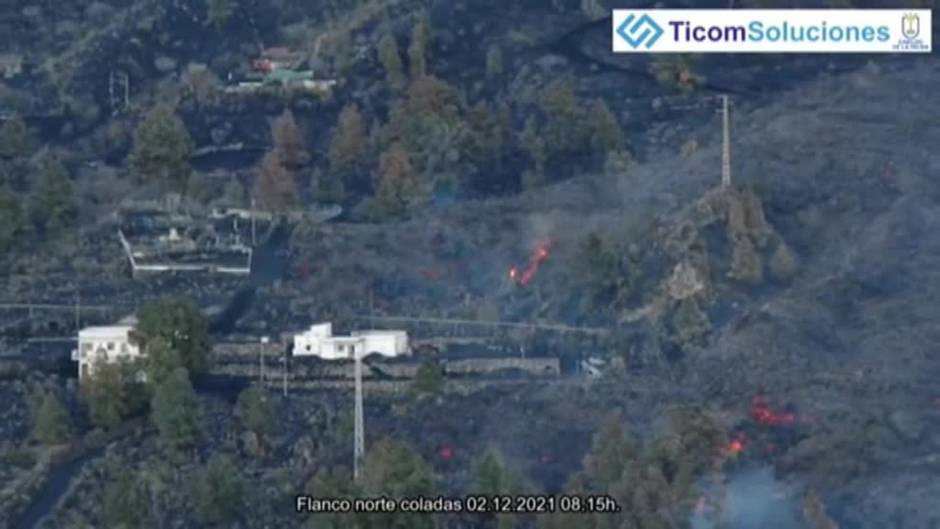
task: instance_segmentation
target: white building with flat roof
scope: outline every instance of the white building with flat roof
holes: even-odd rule
[[[302,333],[294,335],[293,344],[293,356],[316,356],[325,360],[333,360],[361,358],[370,354],[377,354],[387,357],[395,357],[410,354],[407,332],[402,330],[370,330],[354,331],[348,336],[333,336],[331,323],[321,323],[313,325]]]
[[[122,361],[131,361],[140,357],[142,353],[140,347],[131,340],[132,325],[113,325],[88,327],[80,330],[78,336],[78,347],[72,351],[72,360],[78,362],[79,368],[79,380],[81,381],[91,375],[97,362],[114,363]]]

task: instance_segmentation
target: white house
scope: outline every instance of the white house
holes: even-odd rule
[[[307,330],[302,333],[294,335],[293,346],[293,355],[298,356],[316,356],[326,360],[352,359],[376,353],[386,357],[394,357],[410,354],[407,332],[400,330],[375,330],[355,331],[348,336],[333,336],[331,323],[321,323],[313,325]]]
[[[128,361],[141,357],[141,351],[139,346],[132,342],[130,335],[133,325],[121,325],[88,327],[80,330],[78,337],[78,347],[72,351],[72,360],[77,361],[79,365],[79,381],[83,380],[93,373],[94,365],[98,360],[109,363],[115,363],[123,360]]]

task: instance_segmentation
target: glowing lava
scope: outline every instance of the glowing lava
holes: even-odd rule
[[[439,457],[443,460],[448,461],[452,459],[454,455],[454,449],[450,446],[446,445],[439,448],[438,453]]]
[[[508,276],[510,280],[521,285],[527,285],[533,279],[542,263],[549,256],[549,245],[546,243],[539,243],[536,247],[531,256],[527,265],[524,270],[520,271],[518,267],[514,266],[510,268]]]
[[[763,397],[757,396],[753,398],[751,411],[754,419],[759,423],[765,425],[789,425],[795,423],[795,416],[791,413],[782,413],[776,412],[770,408],[766,401]]]

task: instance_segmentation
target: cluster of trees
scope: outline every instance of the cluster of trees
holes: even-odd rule
[[[72,423],[69,413],[56,395],[50,391],[42,391],[35,400],[40,404],[34,410],[34,437],[45,445],[50,446],[63,444],[70,439],[72,432]]]
[[[431,37],[430,21],[427,13],[421,13],[413,27],[409,46],[407,50],[409,73],[412,79],[416,79],[426,76],[429,70]],[[407,79],[397,40],[392,32],[387,31],[381,40],[378,47],[378,57],[385,71],[387,84],[393,90],[401,90],[406,85]]]
[[[432,498],[440,493],[432,467],[409,445],[386,437],[370,447],[364,459],[362,477],[354,483],[348,470],[341,468],[328,469],[317,473],[308,485],[306,492],[320,498],[375,498],[384,496],[391,498],[405,498],[421,496]],[[396,512],[392,513],[358,513],[316,514],[310,516],[307,527],[319,529],[418,529],[439,527],[439,520],[429,514]],[[520,493],[528,488],[520,476],[511,470],[500,452],[489,448],[478,461],[473,470],[473,480],[470,492],[487,495]],[[516,521],[512,515],[495,516],[496,526],[500,529],[510,529]],[[473,514],[474,522],[479,523],[479,514]]]
[[[31,234],[46,237],[61,235],[77,219],[79,210],[70,175],[56,154],[47,154],[40,160],[38,180],[33,184],[30,194],[24,205],[18,194],[8,189],[0,189],[0,250],[6,249],[20,238]]]
[[[97,365],[88,383],[83,384],[83,394],[92,424],[105,429],[116,427],[126,418],[149,408],[150,420],[157,431],[160,443],[173,454],[182,454],[196,446],[203,434],[203,414],[190,379],[191,374],[203,372],[208,368],[208,353],[210,346],[207,321],[191,301],[177,298],[165,298],[145,305],[138,311],[134,337],[144,352],[143,360],[135,362]],[[242,502],[243,486],[237,467],[228,456],[216,453],[196,474],[191,484],[191,496],[194,508],[203,524],[215,526],[224,525],[237,517]],[[105,492],[103,510],[107,526],[133,528],[151,527],[162,514],[153,499],[166,484],[155,483],[154,476],[142,471],[122,472]],[[241,393],[236,406],[236,413],[245,428],[262,437],[271,434],[274,426],[273,405],[259,388],[252,387]],[[48,428],[50,437],[58,431]]]
[[[417,18],[404,54],[393,32],[387,32],[378,45],[378,57],[384,69],[387,84],[394,99],[385,123],[367,123],[361,107],[352,102],[342,109],[328,147],[328,166],[313,171],[312,191],[320,198],[341,201],[350,195],[373,195],[378,211],[400,214],[437,196],[510,191],[520,185],[537,186],[558,172],[576,169],[614,155],[623,157],[627,144],[619,122],[603,100],[580,101],[570,81],[558,80],[545,87],[532,110],[527,105],[513,109],[507,100],[469,104],[459,90],[431,74],[433,40],[429,16],[425,13]],[[194,147],[183,123],[169,106],[159,105],[149,112],[137,128],[130,162],[139,177],[205,200],[204,182],[194,174],[188,162]],[[305,179],[298,178],[309,160],[302,131],[289,110],[272,122],[272,147],[260,164],[253,193],[260,207],[277,211],[297,205]],[[486,52],[487,78],[496,79],[504,70],[502,50],[494,44]],[[207,20],[222,26],[230,15],[228,1],[214,0],[208,4]],[[226,197],[241,197],[245,191],[235,182],[225,190]],[[519,113],[529,115],[522,129],[514,126]],[[331,38],[327,45],[339,45]]]
[[[33,163],[28,158],[33,154],[35,143],[29,128],[21,116],[15,115],[0,125],[0,164],[3,164],[0,180],[0,251],[6,251],[15,243],[31,235],[50,237],[59,235],[77,219],[79,209],[70,176],[59,155],[54,152],[45,152]],[[28,180],[29,194],[25,197],[13,190],[15,179],[11,175],[17,172],[32,173]]]
[[[639,529],[663,529],[675,526],[677,520],[688,521],[701,495],[695,486],[707,477],[720,476],[728,436],[717,420],[699,408],[679,408],[672,411],[670,418],[671,426],[669,433],[643,444],[630,437],[619,419],[613,418],[596,434],[581,471],[570,478],[565,491],[569,494],[608,494],[621,506],[621,512],[613,514],[573,514],[557,513],[543,517],[540,524],[543,529],[597,529],[609,527],[629,527]]]
[[[309,161],[309,155],[306,149],[304,137],[291,112],[287,110],[275,120],[271,124],[272,147],[262,160],[256,181],[254,193],[259,206],[267,210],[278,211],[297,206],[299,202],[298,171]]]
[[[381,497],[401,498],[421,496],[432,497],[436,490],[434,474],[429,464],[409,446],[391,439],[383,439],[370,447],[363,461],[363,474],[358,482],[354,482],[348,469],[339,468],[326,470],[317,473],[308,485],[307,492],[315,496],[332,498]],[[307,527],[319,529],[430,529],[436,526],[434,518],[425,514],[401,513],[344,513],[340,514],[316,514],[309,519]]]
[[[546,164],[569,166],[573,164],[583,166],[596,157],[605,160],[608,155],[621,153],[626,147],[625,136],[618,122],[602,99],[597,99],[587,105],[578,98],[570,81],[560,79],[548,84],[542,91],[538,100],[538,113],[530,117],[523,133],[524,146],[530,161],[529,170],[535,172],[538,181],[543,177]]]
[[[374,123],[368,131],[359,108],[352,104],[341,113],[330,148],[330,182],[342,181],[345,191],[372,193],[379,209],[398,214],[425,202],[432,196],[484,192],[496,189],[509,190],[515,185],[536,186],[546,181],[547,167],[573,169],[613,155],[623,156],[626,148],[625,136],[615,116],[601,99],[588,102],[579,100],[570,81],[560,80],[550,84],[540,93],[534,113],[520,107],[515,110],[530,114],[523,129],[516,130],[514,112],[507,100],[490,103],[483,101],[470,105],[457,89],[430,73],[431,34],[427,14],[415,22],[407,52],[408,73],[394,33],[387,32],[378,46],[378,57],[385,70],[386,82],[394,99],[384,126]],[[494,79],[502,75],[504,68],[502,50],[494,44],[486,52],[487,78]],[[526,174],[509,187],[505,183],[505,174],[515,169]],[[363,178],[371,172],[372,179]]]
[[[190,380],[190,373],[204,372],[208,366],[207,356],[209,348],[208,322],[191,300],[176,298],[166,298],[144,305],[138,312],[138,322],[133,336],[144,352],[142,359],[131,362],[101,363],[95,366],[90,380],[81,387],[92,425],[111,430],[129,417],[142,413],[149,407],[151,420],[158,431],[163,445],[175,450],[182,450],[194,445],[199,437],[201,417],[197,399]]]
[[[444,81],[428,74],[412,79],[393,104],[385,125],[374,124],[369,132],[359,107],[352,103],[341,112],[330,146],[328,180],[334,190],[372,193],[379,208],[387,212],[401,213],[428,201],[431,196],[482,192],[507,187],[503,180],[513,161],[521,156],[525,173],[521,180],[522,186],[537,186],[547,180],[547,167],[572,168],[606,160],[611,156],[625,157],[626,142],[623,130],[603,100],[598,99],[586,105],[578,99],[570,82],[556,81],[545,88],[538,101],[538,107],[521,132],[515,132],[513,111],[508,103],[468,105],[459,91]]]
[[[697,502],[707,494],[696,487],[710,479],[721,481],[728,439],[725,431],[715,418],[698,407],[681,407],[670,411],[670,427],[666,433],[645,443],[635,440],[626,432],[620,419],[612,416],[597,432],[581,469],[568,480],[564,493],[577,495],[607,494],[622,507],[618,513],[586,514],[553,513],[538,517],[538,526],[544,529],[596,529],[612,527],[630,527],[638,529],[656,529],[674,527],[677,520],[689,520]],[[317,497],[393,497],[434,496],[437,492],[433,472],[426,462],[407,445],[385,438],[371,447],[366,456],[361,479],[353,483],[347,470],[335,469],[319,472],[308,486],[307,492]],[[490,495],[506,495],[537,492],[523,477],[512,470],[500,452],[491,448],[485,451],[474,466],[468,493]],[[435,519],[428,515],[343,513],[330,515],[317,514],[310,518],[309,527],[365,529],[395,527],[408,528],[435,527]],[[509,515],[491,517],[486,523],[489,528],[508,529],[516,526],[517,518]]]
[[[590,233],[582,243],[579,257],[583,273],[579,276],[581,284],[581,309],[587,313],[605,314],[625,307],[627,302],[636,291],[636,284],[638,280],[638,264],[629,253],[617,247],[598,233]]]
[[[185,193],[192,174],[192,169],[189,161],[194,149],[194,144],[183,122],[169,105],[161,104],[150,110],[135,130],[133,147],[130,157],[130,164],[140,181],[159,184],[165,189]]]
[[[202,526],[224,527],[237,518],[244,501],[244,481],[239,477],[238,466],[227,455],[215,454],[199,469],[193,474],[183,475],[158,463],[154,465],[137,469],[122,467],[113,469],[111,473],[112,479],[104,491],[101,508],[101,520],[105,526],[126,529],[144,529],[164,526],[166,518],[171,514],[167,499],[175,491],[185,491]]]

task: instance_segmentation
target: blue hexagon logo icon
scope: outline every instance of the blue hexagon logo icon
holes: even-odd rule
[[[657,42],[664,32],[661,26],[654,21],[649,15],[645,14],[639,17],[631,13],[617,29],[616,33],[633,48],[636,49],[642,46],[649,50]]]

